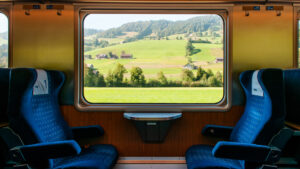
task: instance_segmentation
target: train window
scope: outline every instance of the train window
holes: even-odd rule
[[[0,68],[4,68],[8,67],[8,50],[9,52],[8,45],[8,36],[9,38],[8,29],[8,19],[6,15],[0,11]]]
[[[91,108],[98,110],[102,108],[136,110],[157,108],[162,109],[167,108],[177,110],[189,109],[214,108],[221,109],[228,106],[229,72],[229,62],[227,38],[227,10],[221,10],[216,12],[208,10],[203,11],[199,10],[179,10],[175,12],[171,10],[127,10],[88,10],[81,15],[80,32],[79,72],[78,85],[81,101]]]

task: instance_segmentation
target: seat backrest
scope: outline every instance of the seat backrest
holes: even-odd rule
[[[288,70],[284,70],[283,74],[285,86],[286,102],[286,110],[287,114],[286,117],[286,121],[292,122],[298,124],[300,124],[300,109],[298,104],[300,103],[300,69],[292,69]]]
[[[245,143],[251,143],[263,145],[267,145],[271,141],[272,137],[278,133],[284,126],[285,112],[284,96],[283,75],[282,70],[278,69],[261,69],[263,70],[251,71],[247,71],[243,72],[240,76],[240,81],[245,93],[246,97],[246,103],[244,113],[239,121],[235,127],[231,135],[231,140],[233,141]]]
[[[25,144],[44,143],[42,142],[60,141],[68,139],[72,139],[71,131],[61,114],[58,99],[59,92],[63,84],[65,77],[63,73],[58,71],[49,71],[26,68],[11,69],[8,109],[8,114],[10,122],[10,127],[18,134],[19,134]]]
[[[8,94],[9,86],[9,79],[10,69],[8,68],[0,68],[0,87],[1,91],[0,104],[0,123],[4,122],[8,122],[7,113]]]

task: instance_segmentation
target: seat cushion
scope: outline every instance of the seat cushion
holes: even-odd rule
[[[59,169],[79,168],[84,169],[111,169],[116,161],[118,156],[117,150],[111,145],[95,145],[83,150],[78,156],[73,156],[65,158],[55,160],[54,163],[54,168]]]
[[[212,152],[213,146],[203,145],[194,145],[187,150],[186,155],[186,161],[188,168],[189,169],[213,169],[211,168],[218,169],[242,169],[243,167],[241,163],[241,161],[237,160],[228,159],[213,157]]]

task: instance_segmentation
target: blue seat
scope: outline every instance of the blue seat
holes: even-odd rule
[[[3,128],[7,126],[8,121],[7,114],[7,109],[8,95],[9,83],[9,79],[10,69],[6,68],[0,68],[0,88],[1,92],[0,103],[0,168],[4,168],[5,164],[8,159],[8,151],[7,144],[4,140],[4,137],[6,137],[6,135],[3,131]]]
[[[10,69],[6,68],[0,68],[0,87],[1,91],[0,104],[0,123],[4,122],[8,122],[7,113],[6,114],[7,110],[8,95],[9,83],[9,79]]]
[[[78,168],[101,169],[107,169],[112,168],[116,161],[118,156],[117,150],[111,145],[95,145],[88,148],[81,148],[75,140],[78,139],[102,135],[104,131],[99,125],[91,126],[70,128],[61,115],[58,99],[59,93],[65,79],[64,73],[57,71],[50,71],[22,68],[11,70],[8,106],[8,114],[10,126],[20,137],[25,145],[18,146],[10,150],[14,161],[17,161],[21,164],[27,164],[32,167],[37,168]]]
[[[208,125],[202,130],[202,134],[209,136],[218,136],[226,139],[230,141],[219,141],[215,146],[201,145],[196,145],[189,148],[186,153],[186,160],[188,169],[217,168],[228,169],[237,169],[254,168],[263,166],[274,167],[276,166],[270,165],[279,160],[281,150],[277,147],[274,147],[271,140],[278,140],[273,137],[279,133],[284,126],[285,113],[282,71],[278,69],[261,69],[263,70],[251,71],[245,71],[240,76],[240,81],[246,96],[246,103],[244,113],[235,127],[229,127],[213,125]]]
[[[284,70],[283,74],[284,76],[285,87],[286,99],[286,109],[287,113],[286,120],[287,121],[298,124],[300,124],[300,110],[299,106],[300,90],[299,85],[300,87],[300,69],[291,69],[287,70]]]

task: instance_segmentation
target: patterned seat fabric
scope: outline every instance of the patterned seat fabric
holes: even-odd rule
[[[73,139],[73,135],[71,129],[64,120],[61,114],[58,101],[59,92],[64,82],[65,77],[63,73],[58,71],[49,71],[20,68],[11,70],[8,112],[10,121],[10,125],[13,130],[20,135],[25,145],[40,143],[45,143],[57,141],[69,140]],[[66,166],[71,166],[75,164],[80,164],[81,168],[111,168],[116,160],[117,158],[117,152],[115,148],[111,146],[98,145],[82,151],[82,153],[77,156],[44,161],[37,160],[34,165],[45,168],[69,168]]]
[[[246,104],[244,113],[239,121],[234,128],[231,134],[230,141],[242,143],[249,143],[263,145],[267,145],[275,134],[276,135],[284,125],[285,113],[282,71],[278,69],[264,69],[257,71],[249,71],[243,72],[240,76],[240,81],[246,96]],[[257,164],[239,160],[228,160],[217,158],[212,156],[211,148],[204,145],[192,146],[187,152],[186,156],[188,167],[189,169],[212,168],[246,168],[249,166],[255,166]]]
[[[215,168],[226,169],[230,168],[231,169],[240,169],[243,167],[242,166],[239,160],[233,160],[229,159],[219,158],[213,156],[212,153],[213,146],[203,145],[196,145],[194,146],[193,146],[188,149],[186,154],[188,155],[186,159],[186,162],[189,168],[197,169],[208,168]]]

